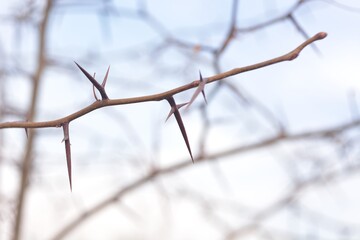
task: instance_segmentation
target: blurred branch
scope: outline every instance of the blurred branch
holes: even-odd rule
[[[53,4],[53,0],[48,0],[46,3],[42,20],[39,24],[38,33],[39,39],[38,43],[37,64],[35,72],[33,76],[32,94],[30,103],[30,107],[28,113],[27,120],[31,122],[35,119],[37,107],[37,101],[39,97],[39,91],[41,79],[43,75],[45,68],[46,57],[45,54],[47,44],[46,43],[46,38],[47,30],[50,14]],[[31,170],[31,166],[33,157],[32,155],[35,142],[35,131],[30,131],[26,145],[25,151],[22,162],[21,173],[21,178],[18,191],[17,198],[16,218],[15,220],[13,232],[13,240],[17,240],[20,239],[21,229],[23,214],[24,205],[26,201],[26,195],[28,188],[28,181]]]
[[[359,126],[360,124],[360,120],[359,120],[329,128],[320,130],[288,135],[280,135],[261,140],[257,142],[228,149],[211,154],[194,157],[194,161],[198,164],[214,161],[220,161],[220,159],[238,154],[242,154],[251,151],[257,150],[286,141],[292,141],[319,138],[325,138],[329,136],[335,135]],[[164,168],[156,169],[144,176],[122,188],[109,197],[87,210],[71,221],[52,238],[50,239],[57,240],[62,239],[86,220],[100,212],[110,205],[117,202],[125,195],[139,188],[148,183],[151,183],[155,178],[185,169],[193,164],[187,160],[184,160],[180,162]],[[298,192],[309,185],[314,182],[323,182],[326,180],[330,180],[338,175],[334,173],[323,176],[318,176],[303,183],[299,183],[298,187],[294,188],[294,193]],[[293,199],[292,195],[288,195],[266,211],[268,212],[272,212],[280,206],[282,206],[286,203],[288,203]],[[354,169],[350,168],[349,171],[356,172],[358,168]],[[268,214],[262,213],[263,216]],[[255,226],[251,225],[251,229]]]
[[[310,187],[312,187],[315,185],[319,185],[326,184],[331,181],[337,181],[340,177],[347,176],[358,173],[360,169],[360,165],[356,165],[347,167],[341,171],[335,171],[327,173],[323,175],[319,175],[309,179],[303,182],[300,182],[294,186],[292,190],[277,201],[265,209],[260,211],[255,215],[250,223],[233,230],[229,232],[225,238],[225,240],[231,240],[236,239],[241,236],[248,234],[257,229],[261,223],[263,221],[279,210],[289,205],[294,201],[296,201],[296,197]]]

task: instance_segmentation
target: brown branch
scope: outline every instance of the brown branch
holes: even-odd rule
[[[37,66],[34,74],[32,78],[33,80],[32,93],[29,112],[27,117],[30,122],[34,120],[36,115],[37,106],[37,102],[39,95],[40,82],[44,72],[46,60],[46,38],[47,30],[50,14],[53,4],[53,0],[48,0],[45,5],[43,17],[39,25],[39,29],[38,33],[39,37],[38,47]],[[28,185],[28,181],[31,169],[33,149],[35,140],[35,132],[30,130],[22,162],[21,174],[21,178],[19,186],[19,190],[17,194],[17,200],[16,217],[15,222],[13,228],[13,240],[17,240],[20,239],[21,227],[23,215],[24,205],[26,201]]]
[[[232,156],[236,154],[241,154],[275,145],[284,141],[293,141],[306,139],[321,138],[337,134],[359,126],[360,124],[360,120],[354,121],[334,127],[316,131],[312,131],[289,135],[279,135],[258,141],[258,142],[231,148],[208,155],[202,155],[195,158],[193,160],[199,164],[207,162],[216,161],[220,159],[225,159],[225,157]],[[80,214],[80,215],[70,222],[59,232],[51,239],[56,240],[62,239],[66,236],[86,220],[100,212],[110,205],[118,201],[126,194],[137,189],[150,182],[156,178],[162,176],[185,169],[193,164],[184,159],[183,161],[161,169],[154,170],[147,175],[139,178],[116,192],[112,195],[96,205]]]
[[[231,41],[234,37],[236,33],[236,23],[238,8],[238,0],[233,0],[232,10],[232,14],[231,19],[230,28],[226,37],[220,47],[216,52],[216,57],[218,57],[223,53],[230,43]]]
[[[59,127],[66,122],[70,122],[88,113],[100,108],[117,105],[131,104],[144,102],[165,100],[174,95],[199,86],[201,80],[197,80],[190,83],[168,91],[156,94],[131,98],[115,99],[104,99],[100,101],[97,101],[86,107],[74,113],[62,118],[54,120],[41,122],[30,122],[32,121],[25,122],[21,121],[15,122],[8,122],[0,123],[0,129],[7,128],[36,128]],[[290,61],[295,59],[305,47],[318,40],[324,39],[328,34],[324,32],[320,32],[308,39],[296,48],[288,53],[278,57],[248,66],[233,69],[207,78],[207,84],[221,80],[234,75],[258,69],[278,63],[286,61]]]

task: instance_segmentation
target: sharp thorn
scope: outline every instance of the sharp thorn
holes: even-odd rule
[[[69,133],[69,123],[64,123],[63,125],[63,129],[64,137],[63,142],[65,142],[65,148],[67,165],[69,182],[70,186],[70,190],[72,191],[72,172],[71,155],[71,147]]]
[[[191,158],[193,163],[194,163],[194,160],[191,149],[188,139],[185,127],[181,117],[181,115],[178,109],[178,104],[177,106],[174,99],[171,95],[171,97],[167,99],[167,100],[173,110],[174,108],[173,113],[178,124],[179,128],[181,132],[186,145]],[[181,105],[184,106],[184,104]]]
[[[107,81],[110,68],[110,64],[107,70],[106,74],[103,81],[101,85],[102,85],[103,89],[105,86]]]
[[[27,140],[29,136],[28,135],[28,128],[24,128],[26,134]]]

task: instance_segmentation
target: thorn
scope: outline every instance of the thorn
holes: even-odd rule
[[[110,68],[110,64],[109,66],[106,73],[103,81],[101,85],[102,85],[102,86],[104,89],[107,81],[107,80]]]
[[[176,105],[176,108],[175,107],[171,107],[171,109],[165,121],[166,123],[167,121],[175,111],[175,109],[180,109],[182,107],[188,104],[189,103],[184,103]]]
[[[93,90],[93,94],[96,101],[100,101],[99,100],[96,94],[95,90],[95,86],[93,84],[92,88]],[[94,78],[95,79],[96,74],[95,72],[93,76]]]
[[[191,157],[193,163],[194,163],[194,159],[191,150],[187,135],[184,124],[183,123],[179,110],[179,108],[187,104],[183,104],[177,105],[176,104],[174,99],[172,95],[171,97],[167,98],[167,100],[172,108],[169,115],[171,116],[172,112],[173,113],[178,124],[179,128],[181,132],[186,145],[189,153]],[[168,117],[169,119],[169,116]]]
[[[26,134],[27,140],[29,137],[28,128],[24,128]],[[28,119],[26,119],[26,122],[28,122]]]
[[[92,76],[83,68],[76,62],[75,63],[78,67],[89,80],[89,81],[93,83],[94,85],[99,84],[95,79],[93,76]]]
[[[93,84],[93,94],[96,101],[100,101],[99,100],[96,94],[95,90],[95,86]]]
[[[72,173],[71,156],[70,140],[69,133],[69,123],[67,122],[63,124],[63,127],[64,137],[62,141],[63,142],[65,142],[65,144],[66,158],[67,162],[68,176],[70,185],[70,189],[72,192]]]
[[[198,87],[194,93],[190,101],[189,102],[188,106],[185,108],[187,109],[189,108],[192,103],[193,103],[196,98],[200,93],[201,92],[205,101],[206,105],[207,104],[207,100],[205,94],[204,89],[207,82],[207,78],[203,79],[200,69],[199,71],[200,79]]]
[[[109,98],[106,93],[104,87],[97,82],[93,76],[92,76],[83,68],[76,62],[75,63],[78,67],[88,79],[93,85],[93,86],[97,88],[97,89],[100,93],[102,98],[102,100],[109,99]]]
[[[204,84],[203,85],[202,91],[201,91],[206,104],[207,104],[207,100],[205,94],[204,89],[207,82],[207,79],[204,80],[202,77],[201,71],[199,69],[200,80],[200,84]]]
[[[28,135],[28,128],[24,128],[26,134],[27,140],[29,136]]]

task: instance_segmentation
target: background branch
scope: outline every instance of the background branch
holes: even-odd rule
[[[33,81],[31,99],[28,113],[27,114],[27,120],[30,122],[35,120],[36,116],[37,104],[39,96],[39,90],[42,78],[44,73],[46,62],[46,37],[50,15],[53,3],[52,0],[47,0],[44,10],[43,18],[39,24],[38,33],[39,37],[37,59],[37,64],[32,80]],[[18,240],[22,231],[22,224],[24,212],[24,207],[26,200],[28,187],[28,183],[32,165],[34,144],[35,144],[35,131],[29,131],[28,138],[26,145],[21,167],[21,171],[20,182],[18,189],[17,200],[16,215],[13,232],[13,240]]]

